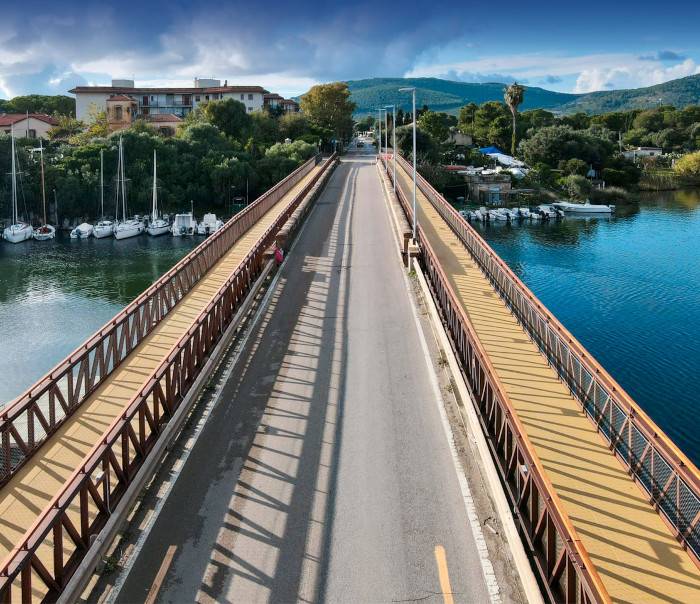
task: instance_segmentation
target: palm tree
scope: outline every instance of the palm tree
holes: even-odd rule
[[[515,155],[516,143],[516,122],[517,110],[524,100],[524,87],[515,82],[504,90],[504,101],[509,108],[512,114],[512,130],[511,155]]]

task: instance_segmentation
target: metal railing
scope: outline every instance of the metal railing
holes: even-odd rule
[[[696,564],[700,565],[700,473],[696,467],[592,356],[520,280],[507,265],[458,213],[423,177],[418,177],[418,187],[465,246],[498,293],[555,370],[609,445],[611,450],[646,494],[649,502],[661,516]],[[397,161],[405,171],[409,170],[409,162],[397,155]]]
[[[490,360],[440,264],[420,224],[417,230],[420,253],[420,261],[440,310],[455,352],[460,361],[468,387],[479,411],[479,417],[510,502],[517,511],[515,519],[531,552],[548,601],[585,604],[611,601],[606,590],[547,475]],[[412,202],[397,182],[397,195],[408,217],[412,219]]]
[[[122,414],[116,418],[60,491],[53,498],[5,560],[0,568],[0,602],[11,602],[13,594],[18,594],[22,602],[34,599],[53,602],[61,592],[92,545],[94,536],[98,534],[125,493],[161,434],[165,425],[177,410],[210,354],[231,322],[264,267],[264,255],[273,242],[277,232],[325,171],[336,159],[332,155],[322,168],[290,202],[276,220],[260,237],[246,256],[185,334],[171,349],[161,364],[133,397]],[[52,560],[48,567],[42,560]]]
[[[249,229],[321,160],[317,155],[293,172],[228,221],[224,227],[206,239],[85,342],[24,393],[0,410],[0,487],[7,482],[32,455],[125,359],[240,237]]]

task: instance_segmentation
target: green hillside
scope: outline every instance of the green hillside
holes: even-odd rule
[[[700,74],[697,74],[646,88],[630,89],[596,92],[585,94],[562,105],[559,110],[568,113],[581,111],[592,114],[596,114],[615,111],[650,108],[662,105],[671,105],[680,108],[690,105],[700,104]]]
[[[487,101],[503,101],[504,83],[469,83],[430,78],[374,78],[347,82],[357,108],[355,113],[359,116],[376,111],[377,107],[399,102],[404,109],[410,111],[410,95],[398,92],[399,87],[415,86],[417,90],[417,106],[427,104],[432,110],[454,113],[462,106],[470,102],[480,104]],[[594,114],[639,108],[648,108],[662,105],[671,105],[680,108],[693,104],[700,104],[700,74],[645,88],[595,92],[586,94],[570,94],[551,91],[537,87],[526,87],[525,101],[519,110],[542,108],[564,113],[584,112]]]
[[[426,103],[434,111],[455,112],[462,106],[470,102],[479,104],[492,100],[503,100],[504,83],[472,83],[458,82],[434,78],[373,78],[371,79],[349,81],[348,85],[352,95],[352,100],[357,104],[356,115],[362,115],[375,111],[377,107],[400,102],[404,110],[410,110],[411,99],[409,94],[397,92],[399,88],[405,86],[415,86],[417,90],[416,102],[419,107]],[[538,108],[555,108],[576,99],[578,95],[555,92],[536,87],[527,87],[523,110]]]

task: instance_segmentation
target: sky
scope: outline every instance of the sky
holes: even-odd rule
[[[495,2],[464,0],[457,2],[309,2],[305,0],[226,1],[194,3],[181,0],[151,0],[142,3],[83,0],[4,0],[0,6],[0,99],[23,94],[64,94],[75,85],[109,84],[111,78],[134,78],[138,85],[191,85],[193,77],[215,77],[233,84],[255,84],[287,96],[298,95],[319,82],[377,77],[438,77],[471,82],[517,82],[564,92],[583,92],[647,86],[700,72],[700,0],[678,0],[667,5],[657,0],[590,0],[586,2],[502,0]]]

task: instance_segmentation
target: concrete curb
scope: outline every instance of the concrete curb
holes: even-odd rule
[[[431,323],[440,347],[444,352],[456,388],[463,405],[457,405],[462,423],[476,449],[483,475],[488,486],[490,500],[503,528],[511,555],[525,596],[530,604],[544,604],[541,591],[516,525],[497,470],[479,420],[474,402],[471,396],[450,340],[445,330],[438,310],[417,258],[412,258],[410,266],[415,272],[428,308]],[[388,179],[379,165],[377,166],[396,231],[396,235],[400,240],[401,222],[396,213],[408,224],[402,209],[389,183]],[[403,258],[407,257],[400,253]]]

